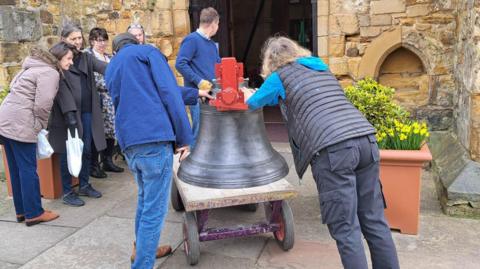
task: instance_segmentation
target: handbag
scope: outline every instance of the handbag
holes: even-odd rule
[[[75,135],[76,136],[72,137],[70,132],[71,131],[67,130],[68,135],[67,136],[66,146],[67,158],[68,169],[70,174],[75,177],[78,177],[82,167],[83,141],[79,138],[77,129],[75,129]]]

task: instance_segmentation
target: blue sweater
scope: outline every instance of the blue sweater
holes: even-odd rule
[[[184,85],[190,87],[197,87],[198,84],[202,79],[212,81],[215,77],[215,64],[220,62],[220,59],[217,47],[214,41],[208,39],[202,36],[197,32],[193,32],[188,35],[183,40],[177,57],[175,66],[177,70],[184,78]]]
[[[149,45],[125,45],[112,59],[106,70],[105,77],[106,84],[113,101],[116,113],[115,122],[117,139],[122,150],[134,145],[156,142],[172,141],[178,146],[188,145],[192,143],[192,133],[185,109],[184,104],[194,105],[198,97],[198,90],[191,88],[179,87],[166,59],[159,50]]]

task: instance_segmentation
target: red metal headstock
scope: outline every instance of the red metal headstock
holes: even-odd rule
[[[241,110],[248,110],[248,105],[244,103],[244,94],[239,90],[238,86],[244,81],[243,74],[243,63],[237,63],[236,59],[232,57],[222,58],[221,63],[215,65],[215,74],[217,82],[221,85],[221,90],[216,95],[216,99],[209,102],[210,106],[216,107],[218,111]]]

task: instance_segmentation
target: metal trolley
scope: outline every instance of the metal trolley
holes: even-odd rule
[[[262,233],[267,233],[272,232],[277,242],[282,249],[287,251],[293,247],[294,243],[294,223],[291,208],[286,200],[294,198],[298,193],[286,179],[282,179],[267,185],[257,187],[238,189],[213,189],[200,187],[185,183],[177,178],[176,173],[178,166],[178,162],[176,162],[171,191],[171,202],[174,209],[178,211],[185,210],[183,226],[184,248],[186,255],[187,261],[190,265],[194,265],[198,263],[200,256],[200,242],[230,238],[250,236]],[[247,227],[207,227],[209,211],[212,209],[241,205],[246,205],[251,211],[255,211],[258,204],[263,204],[265,211],[265,219],[263,222],[254,224]]]

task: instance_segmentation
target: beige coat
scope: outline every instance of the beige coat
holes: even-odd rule
[[[28,143],[37,143],[37,136],[41,129],[46,129],[53,102],[58,90],[59,80],[59,73],[56,67],[56,59],[49,53],[40,49],[33,49],[30,56],[25,59],[20,72],[15,76],[10,85],[10,92],[0,106],[0,135],[18,141]]]

